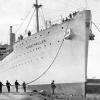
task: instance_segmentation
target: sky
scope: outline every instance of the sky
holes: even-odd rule
[[[32,7],[32,3],[33,5],[35,2],[35,0],[0,0],[0,43],[6,44],[4,43],[9,43],[9,26],[13,25],[13,32],[16,32],[20,24],[21,23],[22,23],[25,17]],[[62,17],[68,16],[67,15],[71,12],[73,12],[77,10],[84,9],[86,5],[85,0],[39,0],[39,3],[43,5],[41,12],[40,10],[41,15],[40,15],[42,18],[40,19],[43,19],[43,17],[44,16],[46,20],[51,20],[55,19],[56,20]],[[88,78],[100,78],[100,43],[100,33],[93,25],[92,28],[93,34],[95,34],[95,40],[89,42],[89,46],[88,63]],[[92,20],[100,29],[100,0],[87,0],[87,9],[90,9],[92,14]],[[16,35],[21,34],[21,30],[20,33],[16,33]],[[22,34],[24,34],[23,31]],[[43,13],[42,11],[43,9]]]

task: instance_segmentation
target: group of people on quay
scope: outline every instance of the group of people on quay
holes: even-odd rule
[[[18,81],[16,80],[14,84],[15,85],[11,85],[9,81],[7,79],[6,85],[4,85],[1,81],[0,84],[0,93],[2,93],[2,87],[5,86],[7,87],[7,90],[10,94],[10,88],[11,86],[15,86],[16,92],[18,92],[18,87],[20,86],[22,86],[25,93],[26,91],[26,85],[25,81],[21,84],[23,85],[20,85]]]
[[[22,84],[21,86],[17,80],[16,80],[14,84],[15,85],[11,85],[9,81],[7,79],[6,84],[7,85],[4,85],[0,80],[0,93],[2,93],[2,88],[3,86],[6,86],[8,93],[10,93],[10,88],[11,86],[15,86],[16,91],[17,93],[19,88],[17,87],[22,86],[23,87],[23,91],[26,92],[26,87],[27,83],[26,85],[25,80]],[[53,95],[55,94],[55,89],[56,87],[54,79],[51,83],[52,96]]]

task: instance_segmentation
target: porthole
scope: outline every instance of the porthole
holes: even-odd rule
[[[49,31],[48,34],[50,33]]]
[[[36,49],[37,51],[37,48]]]
[[[58,44],[60,42],[58,39]]]
[[[63,30],[63,27],[62,28]]]
[[[40,58],[43,59],[43,57]]]

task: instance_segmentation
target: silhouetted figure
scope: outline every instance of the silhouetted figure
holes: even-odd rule
[[[64,18],[63,17],[62,22],[65,22]]]
[[[2,82],[0,82],[0,93],[2,93],[2,86],[3,86]]]
[[[75,11],[73,14],[73,16],[76,16],[77,12]]]
[[[26,91],[26,84],[24,80],[23,85],[23,89],[25,93]]]
[[[16,92],[18,92],[18,86],[20,85],[16,79],[15,84]]]
[[[28,36],[31,36],[31,31],[28,31]]]
[[[72,14],[70,12],[69,17],[71,20],[72,18]]]
[[[55,94],[55,90],[56,86],[54,82],[54,79],[51,84],[52,94],[53,96]]]
[[[10,84],[11,86],[10,81],[9,83],[7,79],[6,86],[9,93],[10,91]]]
[[[20,41],[20,37],[18,37],[19,42]]]
[[[23,40],[23,35],[20,35],[20,40]]]
[[[68,18],[66,17],[65,21],[68,21]]]

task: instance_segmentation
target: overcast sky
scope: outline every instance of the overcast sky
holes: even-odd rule
[[[18,26],[22,21],[25,17],[32,7],[32,4],[35,3],[35,0],[0,0],[0,43],[9,43],[9,26],[12,25],[14,29],[13,28],[14,33],[18,27]],[[45,5],[42,8],[44,13],[45,19],[56,19],[61,17],[61,16],[65,17],[63,16],[69,15],[67,14],[76,10],[81,9],[85,7],[85,2],[86,0],[39,0],[39,3]],[[88,68],[88,78],[97,77],[95,78],[100,78],[100,34],[94,26],[93,27],[93,32],[96,36],[94,41],[90,41],[89,46],[89,51]],[[90,9],[92,13],[92,17],[93,23],[94,21],[99,28],[100,28],[100,0],[87,0],[87,4],[89,10]],[[42,16],[43,18],[43,15]]]

